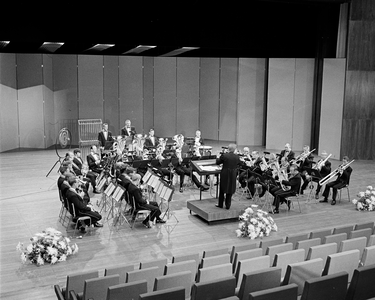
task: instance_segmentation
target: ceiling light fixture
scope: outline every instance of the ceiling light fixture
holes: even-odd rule
[[[40,49],[50,53],[54,53],[57,50],[62,46],[65,44],[62,42],[44,42],[40,48]]]
[[[174,56],[190,51],[199,49],[199,47],[184,47],[176,49],[164,54],[160,55],[161,56]]]
[[[10,42],[11,41],[0,41],[0,49],[2,49],[6,47]]]
[[[127,51],[122,54],[138,54],[147,50],[151,49],[156,48],[156,46],[146,45],[138,45],[138,46]]]
[[[116,44],[97,44],[93,46],[92,47],[87,49],[86,51],[92,50],[97,51],[101,51],[105,50],[114,46]]]

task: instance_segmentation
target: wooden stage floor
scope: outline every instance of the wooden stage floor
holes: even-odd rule
[[[16,249],[18,242],[28,243],[31,236],[49,227],[56,228],[68,236],[72,236],[72,231],[67,232],[58,221],[58,215],[60,208],[56,183],[58,176],[56,167],[48,177],[45,177],[57,158],[54,150],[41,150],[37,151],[0,153],[0,243],[0,299],[55,299],[53,284],[65,285],[66,275],[75,272],[97,270],[102,276],[105,268],[125,264],[137,264],[141,261],[147,261],[159,258],[167,258],[169,263],[174,255],[190,253],[202,253],[206,250],[249,243],[248,239],[236,237],[235,231],[239,222],[213,222],[210,226],[198,216],[189,213],[186,201],[199,200],[199,190],[195,187],[188,188],[181,194],[176,190],[170,207],[173,214],[165,225],[156,225],[149,229],[144,228],[141,224],[136,224],[134,230],[125,224],[117,228],[112,227],[113,219],[104,217],[104,227],[94,229],[80,239],[71,238],[79,247],[79,252],[65,262],[37,267],[33,265],[23,265]],[[334,206],[312,202],[308,204],[302,202],[302,215],[297,208],[288,212],[284,206],[274,218],[279,228],[278,232],[272,232],[268,239],[299,233],[342,225],[375,220],[375,212],[358,212],[346,198]],[[350,187],[351,198],[370,185],[375,185],[375,161],[356,161],[352,164],[353,170]],[[255,202],[237,197],[233,200],[246,206]],[[214,193],[204,192],[203,199],[214,198]],[[100,195],[90,193],[94,204]],[[333,169],[339,165],[338,161],[332,160]],[[223,146],[216,143],[216,150]],[[212,199],[212,205],[217,203]]]

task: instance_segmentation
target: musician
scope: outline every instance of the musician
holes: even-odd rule
[[[145,140],[144,147],[152,148],[156,148],[158,146],[159,142],[157,137],[155,137],[154,133],[155,133],[153,128],[152,127],[149,131],[149,136],[147,136]]]
[[[194,138],[195,146],[199,147],[203,145],[204,145],[204,141],[201,135],[201,131],[200,130],[196,130],[195,136]]]
[[[248,187],[250,191],[250,193],[254,196],[256,190],[255,188],[255,184],[261,184],[262,186],[262,190],[259,196],[260,197],[262,197],[266,191],[267,188],[265,184],[261,181],[261,177],[263,173],[262,168],[261,170],[262,159],[259,154],[259,151],[252,151],[251,155],[252,159],[250,162],[250,167],[251,175],[248,180]]]
[[[63,197],[67,196],[66,195],[66,192],[70,187],[68,180],[69,177],[74,176],[71,172],[70,174],[69,168],[66,166],[60,166],[59,171],[60,175],[57,181],[57,185],[59,190],[60,190]]]
[[[133,126],[131,126],[131,122],[130,120],[126,120],[125,122],[125,126],[121,129],[121,135],[124,137],[131,137],[132,141],[136,132],[135,127]]]
[[[96,145],[92,145],[90,148],[90,153],[91,154],[87,155],[87,161],[89,168],[91,171],[99,174],[102,172],[103,168],[102,164],[101,163],[100,155],[98,154],[97,147]]]
[[[303,180],[304,184],[307,182],[308,184],[308,181],[306,175],[308,175],[307,170],[311,169],[312,166],[314,161],[314,157],[312,153],[310,153],[310,148],[307,144],[303,147],[303,151],[299,157],[296,161],[296,164],[299,164],[299,171]],[[302,185],[301,192],[303,195],[303,192],[306,186]]]
[[[279,155],[279,163],[282,164],[286,162],[288,162],[295,158],[295,154],[291,149],[291,147],[289,143],[286,143],[284,148],[285,149],[281,151]]]
[[[319,193],[321,189],[321,185],[319,183],[320,179],[324,178],[325,177],[329,174],[331,173],[331,162],[327,159],[328,155],[327,151],[323,151],[320,156],[320,160],[317,162],[315,164],[312,168],[320,172],[321,177],[311,176],[308,174],[306,174],[306,179],[303,184],[301,188],[301,191],[305,190],[310,181],[317,182],[317,186],[315,195],[315,199],[319,199]]]
[[[274,196],[274,200],[273,204],[275,207],[275,209],[269,213],[275,213],[275,214],[279,213],[279,207],[280,203],[282,203],[286,202],[286,198],[292,196],[299,194],[299,192],[301,184],[301,178],[300,174],[296,165],[292,165],[289,170],[290,172],[290,178],[287,180],[283,180],[282,179],[281,184],[285,186],[289,186],[291,188],[288,190],[284,190],[281,188],[276,189],[272,189],[271,195],[272,193]],[[290,211],[290,201],[287,202],[288,208]]]
[[[112,134],[108,129],[108,125],[107,123],[103,123],[102,126],[102,130],[98,133],[98,137],[99,145],[100,149],[103,150],[106,148],[106,143],[109,142],[113,143],[114,139],[113,140]]]
[[[327,183],[325,187],[325,189],[323,193],[324,199],[318,202],[328,202],[328,198],[329,192],[331,187],[332,189],[332,200],[331,205],[335,205],[336,203],[336,198],[338,189],[340,189],[346,186],[349,182],[350,176],[352,172],[352,167],[348,166],[344,169],[343,167],[347,164],[349,163],[349,158],[348,156],[344,156],[342,162],[342,164],[338,167],[337,172],[338,170],[337,176],[338,176],[335,181]]]
[[[244,147],[243,150],[243,152],[240,158],[241,162],[240,163],[239,177],[238,178],[240,184],[242,188],[245,188],[247,184],[247,181],[249,177],[249,173],[248,171],[250,168],[250,161],[252,161],[249,147]]]
[[[152,211],[142,223],[146,228],[151,228],[150,222],[153,222],[155,218],[157,223],[165,223],[165,221],[160,218],[161,212],[158,206],[157,202],[143,199],[141,189],[134,185],[131,180],[130,175],[132,170],[128,168],[122,170],[120,178],[120,184],[126,189],[130,196],[134,198],[136,207],[132,208],[137,210],[144,209]]]
[[[220,188],[218,204],[217,203],[216,207],[223,208],[224,202],[226,209],[230,209],[231,203],[232,194],[236,192],[236,182],[237,172],[238,166],[240,162],[239,156],[234,153],[236,151],[237,145],[235,144],[228,144],[228,153],[224,153],[216,158],[216,164],[222,164],[222,168],[220,174]]]

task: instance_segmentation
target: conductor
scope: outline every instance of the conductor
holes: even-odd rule
[[[222,164],[222,167],[220,175],[220,188],[218,204],[216,207],[223,208],[224,201],[226,209],[230,209],[231,203],[232,194],[236,192],[236,183],[237,169],[240,162],[239,156],[234,153],[237,147],[236,144],[228,144],[228,153],[224,153],[216,159],[216,164]]]

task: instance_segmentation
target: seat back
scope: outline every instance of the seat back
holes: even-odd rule
[[[309,235],[310,240],[311,239],[316,238],[320,238],[322,242],[323,240],[323,238],[328,235],[330,235],[332,234],[332,230],[330,229],[322,229],[324,230],[319,230],[311,231]]]
[[[259,270],[252,272],[245,273],[243,274],[239,290],[237,295],[239,299],[248,299],[249,293],[263,290],[280,286],[281,276],[281,268],[277,267],[270,267],[270,268]]]
[[[370,265],[368,266],[359,268],[354,270],[352,279],[347,292],[346,300],[363,299],[367,299],[375,297],[375,287],[374,283],[375,273],[375,265]]]
[[[70,299],[70,296],[69,291],[74,290],[76,294],[81,293],[83,292],[84,288],[85,280],[90,279],[97,278],[99,275],[98,271],[90,271],[92,272],[76,273],[78,274],[68,275],[67,277],[67,281],[65,291],[65,299]]]
[[[126,273],[134,270],[134,265],[123,265],[125,266],[120,266],[116,267],[108,268],[105,269],[104,276],[116,275],[117,273],[119,276],[120,284],[123,283],[125,283],[126,279]]]
[[[275,238],[277,239],[265,240],[261,240],[259,246],[262,250],[262,255],[265,255],[266,251],[268,247],[280,244],[284,243],[283,242],[283,238]]]
[[[237,286],[239,287],[240,285],[243,274],[269,268],[270,267],[269,262],[270,258],[267,254],[263,256],[257,257],[249,259],[241,260],[238,262],[238,266],[235,274]]]
[[[163,275],[165,266],[168,263],[167,258],[163,258],[161,259],[157,259],[145,262],[140,262],[139,269],[144,269],[154,267],[159,267],[159,275]]]
[[[184,287],[185,291],[185,298],[189,298],[190,296],[191,289],[192,285],[191,280],[191,272],[189,271],[183,271],[185,272],[181,272],[169,275],[160,276],[155,278],[154,289],[154,291],[164,290],[170,288],[172,288],[180,286]]]
[[[228,263],[226,264],[225,264],[209,267],[199,269],[198,272],[197,282],[206,282],[208,281],[215,280],[227,277],[232,275],[232,264]]]
[[[305,282],[302,295],[300,300],[312,300],[323,299],[340,300],[345,299],[347,289],[348,277],[348,273],[344,272],[340,272],[335,274],[315,278],[307,280]]]
[[[185,300],[185,291],[183,287],[176,287],[174,288],[166,289],[158,291],[150,292],[144,294],[140,294],[139,296],[139,300]]]
[[[375,234],[374,234],[370,236],[368,240],[367,246],[371,246],[375,245]]]
[[[283,286],[288,284],[293,283],[297,284],[298,288],[298,295],[301,295],[304,287],[305,281],[310,279],[320,277],[324,266],[323,259],[319,258],[316,259],[290,264],[287,267],[283,282]]]
[[[249,250],[254,249],[258,246],[257,245],[254,241],[254,243],[248,243],[241,245],[233,245],[232,248],[230,255],[231,262],[233,263],[235,256],[236,253],[238,252],[245,251]]]
[[[374,221],[371,221],[367,222],[359,223],[354,226],[354,230],[359,230],[367,228],[369,228],[373,230],[374,228]]]
[[[119,283],[119,275],[109,275],[111,276],[106,276],[97,278],[89,279],[85,280],[83,295],[83,300],[96,299],[105,299],[107,294],[107,291],[108,287],[116,285],[120,284]]]
[[[296,284],[289,284],[291,285],[281,286],[264,290],[250,293],[248,299],[251,300],[263,300],[270,299],[287,300],[291,300],[295,299],[297,300],[297,296],[298,288]]]
[[[375,245],[373,246],[365,247],[361,258],[361,261],[360,265],[363,266],[375,265]]]
[[[305,240],[308,239],[308,236],[305,232],[304,234],[300,234],[288,235],[286,238],[285,243],[292,243],[293,245],[293,249],[296,249],[297,243],[299,241]]]
[[[222,248],[220,248],[216,249],[203,251],[202,259],[203,258],[205,258],[220,255],[229,253],[229,249],[226,247]]]
[[[340,244],[338,253],[339,252],[343,252],[351,250],[358,249],[360,252],[360,256],[362,256],[363,251],[366,246],[367,242],[367,238],[365,237],[357,237],[359,238],[355,238],[341,241]]]
[[[305,251],[305,259],[306,259],[309,252],[310,247],[317,246],[321,244],[321,239],[319,238],[313,238],[315,239],[310,239],[306,240],[298,241],[296,245],[296,249],[304,249]]]
[[[335,243],[331,243],[327,244],[324,244],[310,247],[309,251],[308,252],[306,260],[309,260],[317,258],[322,258],[324,263],[325,264],[327,257],[332,254],[337,253],[337,244]]]
[[[269,246],[266,251],[266,255],[269,255],[270,257],[270,266],[272,266],[274,259],[275,255],[278,253],[280,253],[293,250],[293,244],[291,243],[285,243],[283,244],[276,245],[272,246]]]
[[[328,275],[344,271],[348,273],[348,281],[350,282],[352,275],[354,271],[358,266],[359,258],[360,260],[360,252],[357,248],[356,250],[352,250],[344,252],[328,255],[327,259],[322,275]]]
[[[189,261],[185,261],[169,264],[166,265],[164,271],[164,275],[169,275],[177,273],[186,271],[190,271],[191,273],[191,279],[190,281],[192,285],[195,281],[196,274],[197,272],[196,261],[194,260],[187,260]]]
[[[260,248],[250,249],[252,250],[241,251],[236,253],[235,256],[233,263],[233,274],[235,274],[238,266],[238,262],[242,260],[249,259],[262,256],[263,250]]]
[[[54,285],[54,288],[55,294],[57,298],[57,300],[65,300],[64,296],[61,289],[59,285]]]
[[[138,299],[139,295],[145,293],[147,293],[147,281],[145,280],[139,280],[141,281],[137,281],[129,283],[123,283],[121,284],[108,287],[106,300],[129,300]]]
[[[352,231],[351,232],[349,236],[349,239],[351,239],[359,237],[366,237],[368,241],[369,239],[372,234],[372,229],[370,228],[363,228],[365,229],[361,229]]]
[[[172,263],[175,263],[184,261],[195,260],[196,262],[196,269],[198,269],[199,263],[199,253],[192,253],[194,254],[177,255],[172,257]]]
[[[208,267],[221,264],[230,263],[230,254],[228,253],[226,254],[225,254],[209,257],[202,258],[201,265],[200,263],[200,268]]]
[[[351,231],[353,231],[354,227],[354,225],[346,225],[342,226],[334,227],[332,234],[336,234],[345,233],[347,234],[347,237],[349,237]]]
[[[303,249],[295,249],[297,250],[293,250],[280,253],[276,254],[275,257],[273,265],[281,268],[281,279],[283,279],[285,275],[286,269],[289,264],[300,262],[304,261],[305,255],[305,250]]]
[[[324,237],[323,240],[322,244],[336,243],[337,245],[337,251],[339,251],[339,247],[341,242],[342,241],[347,239],[347,234],[345,233],[339,233],[341,234],[337,234],[329,235]]]
[[[144,279],[147,281],[147,291],[149,292],[153,290],[154,282],[155,278],[160,275],[159,267],[152,267],[150,268],[146,268],[144,269],[127,272],[126,283],[137,281]]]
[[[201,282],[193,284],[191,295],[191,300],[219,299],[232,296],[235,294],[236,280],[234,276],[228,276],[223,278],[211,281]]]

